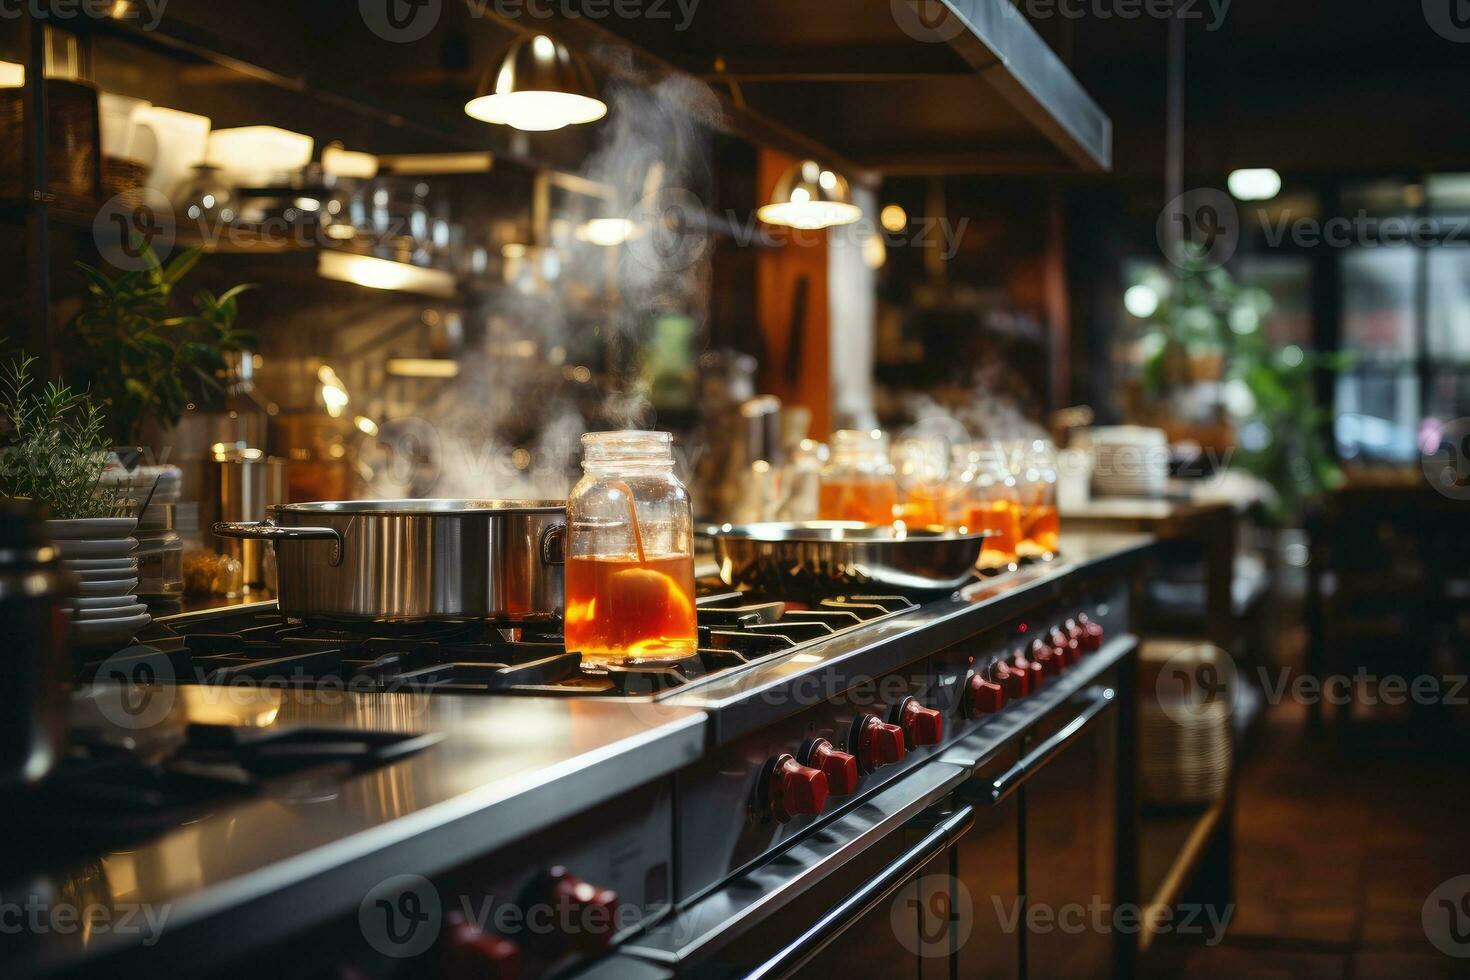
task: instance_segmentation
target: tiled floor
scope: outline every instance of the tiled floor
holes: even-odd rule
[[[1413,978],[1470,977],[1470,958],[1455,959],[1439,953],[1426,937],[1421,914],[1430,892],[1447,879],[1470,872],[1470,737],[1423,725],[1364,726],[1338,738],[1308,732],[1303,711],[1294,705],[1273,708],[1241,770],[1237,814],[1235,913],[1225,941],[1210,949],[1201,944],[1156,946],[1143,966],[1150,976],[1326,978]]]

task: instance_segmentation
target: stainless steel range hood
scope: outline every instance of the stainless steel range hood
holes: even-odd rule
[[[611,41],[610,34],[666,65],[708,81],[720,92],[744,129],[798,135],[831,151],[831,157],[887,174],[978,172],[1103,172],[1111,169],[1111,122],[1011,0],[701,0],[693,5],[664,0],[665,17],[615,17],[574,19],[557,24]]]

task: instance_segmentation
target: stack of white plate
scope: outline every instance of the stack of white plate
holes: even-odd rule
[[[1160,429],[1136,426],[1093,427],[1089,432],[1093,455],[1092,491],[1099,496],[1162,496],[1165,491],[1169,473],[1169,447],[1166,433]]]
[[[89,647],[113,646],[125,643],[150,622],[150,615],[135,594],[138,583],[137,559],[132,557],[138,541],[132,536],[138,522],[133,518],[99,518],[47,522],[47,535],[60,551],[63,567],[79,579],[78,596],[71,601],[72,635],[77,645]]]

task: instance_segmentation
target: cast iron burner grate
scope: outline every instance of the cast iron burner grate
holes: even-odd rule
[[[488,693],[569,696],[642,696],[653,695],[913,609],[916,605],[904,597],[856,595],[827,598],[810,604],[752,599],[738,592],[701,597],[698,602],[699,648],[696,658],[613,668],[584,665],[579,653],[565,649],[554,625],[508,630],[480,623],[431,624],[397,628],[375,624],[358,629],[290,620],[274,612],[225,613],[179,619],[145,640],[146,645],[82,669],[83,679],[129,676],[130,660],[157,672],[160,651],[168,658],[165,681],[208,685],[245,684],[314,688],[333,682],[354,693]]]

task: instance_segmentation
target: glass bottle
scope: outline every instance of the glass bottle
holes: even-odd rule
[[[1016,563],[1021,539],[1020,504],[1017,482],[1006,463],[1004,454],[998,445],[981,443],[972,448],[969,465],[962,480],[964,487],[965,512],[964,523],[971,531],[992,533],[984,544],[979,564],[985,567],[1005,567]]]
[[[581,652],[585,664],[609,666],[671,662],[695,656],[697,649],[691,500],[685,487],[675,475],[670,433],[643,430],[588,433],[582,437],[584,474],[568,500],[569,541],[565,577],[565,641],[567,650]]]
[[[833,436],[830,461],[822,469],[818,511],[819,519],[888,524],[893,520],[898,501],[898,490],[894,467],[889,458],[889,439],[880,429],[871,431],[839,430]]]
[[[1016,475],[1021,506],[1021,542],[1017,550],[1024,555],[1052,555],[1058,550],[1059,516],[1056,504],[1056,489],[1057,479],[1055,447],[1050,440],[1032,440],[1018,456]]]

